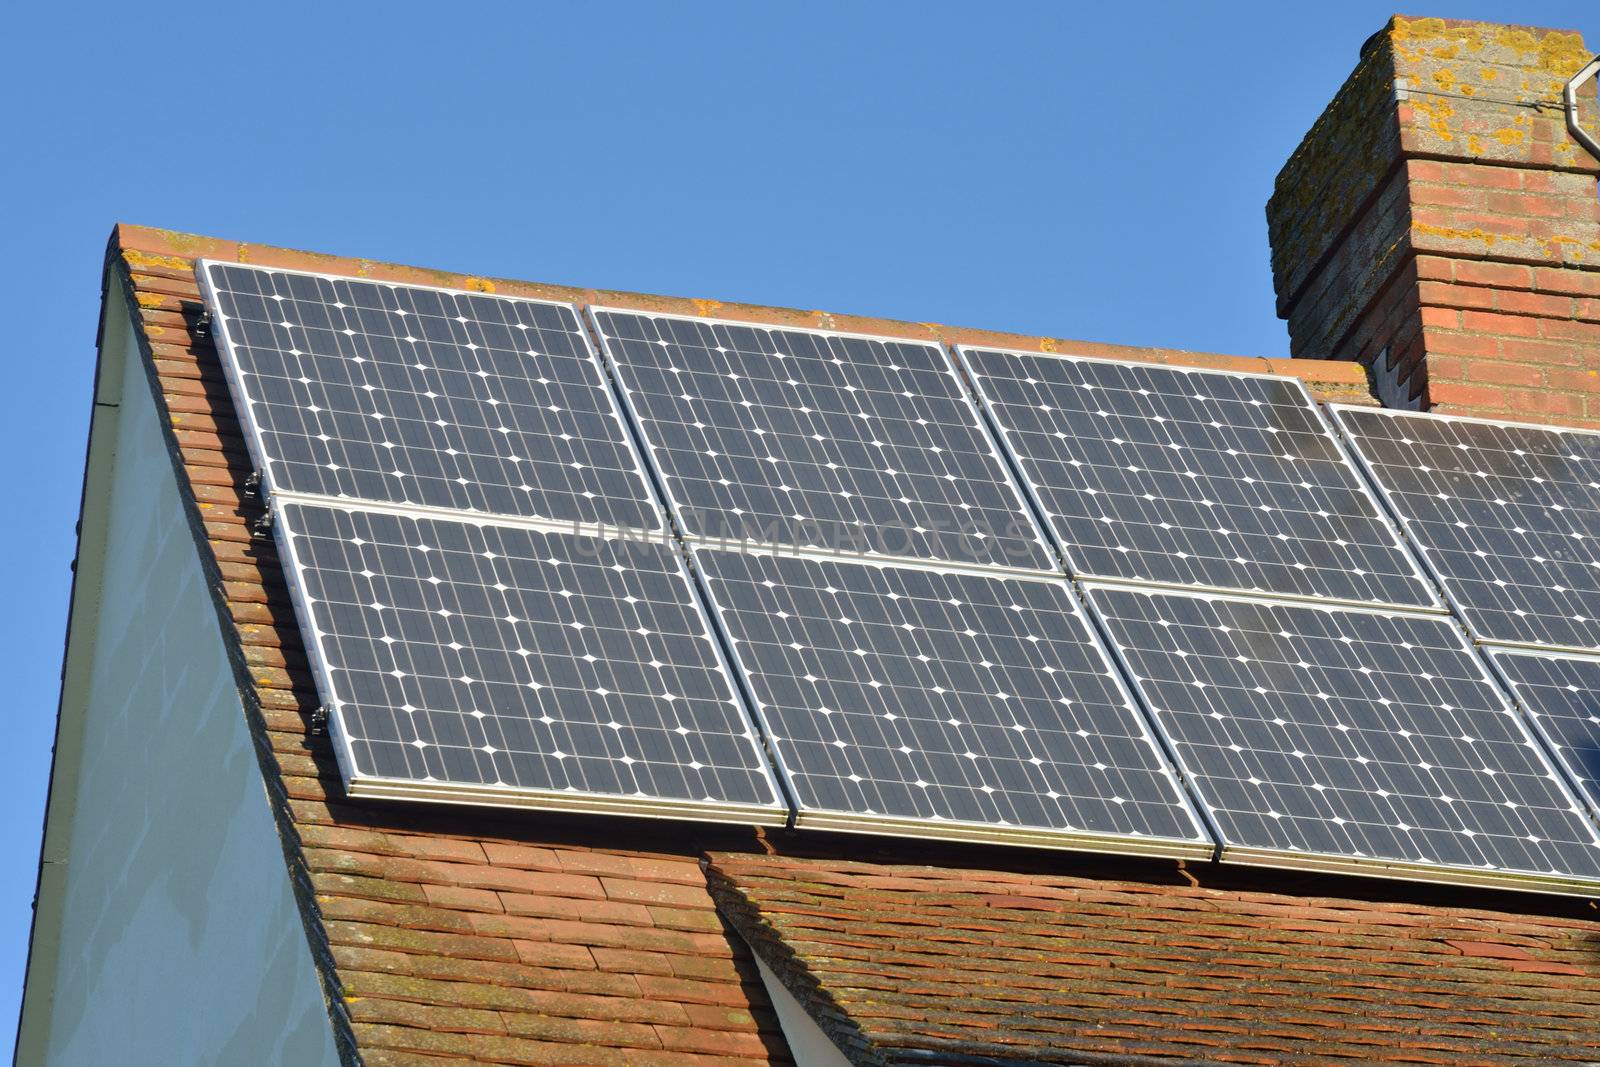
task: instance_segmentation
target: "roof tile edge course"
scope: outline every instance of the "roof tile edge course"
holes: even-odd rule
[[[192,332],[199,294],[190,259],[120,246],[121,227],[108,247],[104,285],[126,291],[145,374],[157,402],[184,505],[230,656],[294,890],[344,1064],[402,1062],[437,1054],[486,1063],[579,1062],[625,1067],[727,1067],[747,1063],[790,1064],[779,1026],[746,952],[717,916],[696,860],[703,846],[754,847],[742,831],[633,825],[629,820],[539,820],[487,810],[475,813],[468,828],[452,810],[344,802],[328,739],[309,729],[316,701],[273,546],[252,540],[247,523],[261,510],[243,494],[248,459],[213,345]]]
[[[1130,346],[829,312],[589,288],[472,275],[228,240],[119,222],[110,241],[133,265],[192,272],[194,259],[204,258],[426,286],[433,286],[644,311],[729,319],[776,326],[835,330],[917,340],[1088,356],[1210,369],[1268,373],[1300,378],[1323,399],[1373,404],[1366,370],[1355,362],[1231,355],[1155,347]]]

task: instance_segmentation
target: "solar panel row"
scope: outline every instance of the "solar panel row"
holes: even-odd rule
[[[209,263],[200,268],[238,406],[273,505],[307,637],[355,792],[642,813],[1197,856],[1327,867],[1403,870],[1438,878],[1558,887],[1600,882],[1599,838],[1573,792],[1478,661],[1303,387],[1278,378],[962,349],[977,403],[940,345],[594,308],[597,349],[571,306]],[[1058,561],[1087,582],[1092,622]],[[660,524],[670,513],[688,556]]]

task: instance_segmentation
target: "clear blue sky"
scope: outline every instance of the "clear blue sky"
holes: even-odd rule
[[[89,403],[103,243],[115,220],[481,274],[846,311],[1100,340],[1272,355],[1286,352],[1286,332],[1274,315],[1263,208],[1277,170],[1392,8],[1359,0],[1315,4],[805,3],[430,5],[413,4],[207,5],[168,15],[164,5],[24,4],[12,13],[1,69],[7,164],[0,169],[8,411],[0,421],[0,558],[8,598],[0,639],[15,670],[0,739],[0,1051],[10,1041],[26,946],[50,753]],[[1592,2],[1442,0],[1417,13],[1580,28],[1600,48],[1600,16]]]

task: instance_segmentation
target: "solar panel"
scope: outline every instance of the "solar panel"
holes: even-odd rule
[[[1564,889],[1600,885],[1600,844],[1595,828],[1453,622],[1440,616],[1257,601],[1204,594],[1090,586],[1087,599],[1223,839],[1223,860],[1351,870],[1374,867],[1444,880]]]
[[[664,524],[618,410],[575,309],[569,305],[202,261],[198,269],[237,406],[265,489],[437,508],[649,529]]]
[[[592,308],[602,343],[681,528],[689,535],[786,547],[796,545],[842,552],[1038,570],[1060,569],[940,346],[927,343]]]
[[[1298,380],[1268,375],[1198,370],[1086,358],[960,348],[973,381],[1075,574],[1082,576],[1341,601],[1439,607],[1438,597],[1401,544],[1393,527]]]
[[[1135,706],[1091,632],[1067,582],[776,554],[698,549],[692,555],[796,802],[799,826],[1100,848],[1118,852],[1209,856],[1215,847],[1197,823]]]
[[[351,794],[474,801],[767,823],[785,822],[787,812],[675,548],[656,540],[591,537],[495,524],[290,502],[281,504],[277,530]]]
[[[1472,632],[1479,640],[1600,651],[1600,434],[1454,417],[1336,406],[1334,415]]]
[[[1507,680],[1514,697],[1544,737],[1568,773],[1594,807],[1600,810],[1600,659],[1564,654],[1523,652],[1495,649],[1489,653],[1492,663]]]

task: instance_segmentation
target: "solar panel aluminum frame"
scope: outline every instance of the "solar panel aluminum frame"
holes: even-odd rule
[[[870,816],[832,811],[809,811],[800,805],[788,769],[775,748],[768,741],[768,753],[794,811],[792,827],[920,839],[1035,847],[1122,855],[1217,860],[1221,842],[1206,810],[1198,804],[1170,751],[1095,628],[1089,624],[1084,632],[1152,750],[1163,774],[1171,781],[1176,798],[1205,838],[1186,841],[1020,827],[1000,827],[992,824],[876,815]],[[733,665],[735,680],[764,740],[774,735],[764,708],[747,679],[751,677],[717,603],[704,581],[694,545],[690,545],[690,564],[697,587],[710,611],[718,637]],[[1075,614],[1085,623],[1089,620],[1075,588],[1062,575],[1009,574],[981,565],[951,566],[916,560],[850,558],[847,564],[888,568],[909,566],[939,573],[1066,584]],[[745,549],[755,555],[806,555],[763,548]]]
[[[324,637],[310,608],[304,586],[303,567],[284,505],[294,504],[420,519],[444,519],[471,525],[528,529],[546,533],[573,534],[572,524],[551,520],[507,520],[478,513],[459,513],[279,492],[269,502],[274,511],[273,531],[294,610],[306,634],[305,649],[319,696],[324,702],[332,746],[348,795],[355,797],[689,820],[747,825],[784,826],[792,821],[793,803],[773,772],[774,764],[752,719],[752,735],[758,763],[772,787],[777,805],[770,807],[724,804],[690,800],[656,800],[623,794],[606,794],[419,781],[359,774],[339,711],[339,695],[323,653]],[[671,553],[697,617],[704,626],[719,668],[729,679],[735,676],[695,583],[688,574],[681,551],[674,546]],[[731,685],[730,692],[747,718],[750,710],[738,685]],[[639,536],[611,528],[612,537]]]
[[[1545,872],[1499,870],[1418,863],[1377,858],[1339,857],[1332,854],[1232,845],[1210,819],[1211,804],[1200,781],[1186,772],[1182,761],[1175,756],[1178,749],[1138,686],[1131,681],[1138,676],[1112,635],[1108,623],[1092,597],[1085,596],[1086,607],[1103,642],[1127,679],[1142,711],[1173,757],[1173,762],[1205,816],[1207,827],[1218,837],[1218,862],[1289,870],[1322,872],[1438,884],[1447,884],[1593,897],[1600,893],[1600,881],[1558,877]],[[1563,769],[1550,757],[1543,737],[1531,730],[1520,708],[1509,698],[1506,688],[1468,641],[1464,647],[1481,676],[1531,741],[1542,766],[1581,809],[1592,810]],[[1184,589],[1154,589],[1162,593],[1201,599],[1218,599],[1318,610],[1416,618],[1422,613],[1385,607],[1346,605],[1332,602],[1318,603],[1283,597],[1267,597]],[[1094,589],[1152,591],[1154,587],[1128,582],[1082,582],[1086,592]]]
[[[1355,467],[1357,458],[1341,434],[1332,424],[1302,379],[1272,373],[1161,364],[1060,352],[1049,353],[976,345],[955,345],[951,351],[960,375],[973,393],[993,437],[998,442],[1058,556],[1075,580],[1127,585],[1177,592],[1204,592],[1304,603],[1384,608],[1405,612],[1448,614],[1452,606],[1442,597],[1434,574],[1423,568],[1382,496],[1360,470],[1356,485],[1373,501],[1375,513],[1410,566],[1414,577],[1432,600],[1429,605],[1403,605],[1272,592],[1256,592],[1228,587],[1191,585],[1082,573],[1075,570],[1069,550],[1046,517],[1049,513],[1037,486],[1027,475],[1021,459],[1007,443],[1007,433],[995,409],[995,399],[989,395],[965,361],[967,352],[985,351],[1024,357],[1045,357],[1123,366],[1148,366],[1186,374],[1215,375],[1290,383],[1315,413],[1323,432],[1348,463]]]
[[[1562,746],[1545,725],[1545,718],[1524,703],[1510,674],[1499,662],[1502,656],[1532,656],[1547,659],[1590,663],[1600,665],[1600,653],[1557,650],[1544,647],[1528,647],[1508,645],[1478,645],[1476,650],[1522,717],[1524,722],[1547,751],[1547,757],[1558,769],[1570,789],[1578,795],[1593,818],[1600,824],[1600,795],[1594,795],[1577,779],[1575,771],[1560,754]]]
[[[970,412],[1016,502],[1019,514],[1026,518],[1035,542],[1056,565],[1048,569],[943,561],[873,552],[834,551],[822,546],[785,545],[764,547],[821,559],[880,561],[960,570],[974,566],[991,575],[1025,576],[1061,576],[1067,572],[1054,537],[1040,523],[1039,513],[1018,482],[1010,456],[1000,446],[984,412],[978,408],[959,365],[954,362],[947,346],[938,342],[888,335],[661,312],[605,305],[587,305],[589,321],[599,342],[599,352],[660,497],[665,501],[678,535],[687,546],[726,547],[740,542],[691,532],[681,516],[684,505],[676,498],[643,429],[643,418],[607,344],[599,316],[604,313],[643,316],[709,325],[780,331],[884,343],[901,343],[935,348],[963,403]]]
[[[641,462],[639,444],[617,403],[606,364],[602,362],[585,325],[581,307],[569,302],[488,293],[449,287],[385,281],[319,272],[244,264],[202,258],[195,261],[195,274],[209,314],[215,345],[254,472],[259,477],[259,495],[263,502],[270,502],[277,494],[291,492],[274,488],[259,426],[250,411],[255,399],[246,386],[226,319],[221,312],[216,286],[210,275],[210,267],[242,267],[274,273],[295,275],[339,283],[363,283],[429,290],[460,296],[494,299],[569,309],[573,315],[589,362],[597,376],[595,385],[609,400],[608,407],[619,432],[619,438],[633,456],[643,498],[652,505],[659,523],[646,532],[663,535],[671,530],[649,476]],[[613,525],[510,515],[486,511],[461,511],[418,504],[396,505],[374,501],[374,509],[396,508],[416,516],[457,519],[481,516],[511,525],[553,523],[563,532],[603,536]],[[304,501],[353,501],[361,498],[292,493]]]
[[[1423,416],[1428,418],[1518,429],[1528,429],[1600,436],[1600,430],[1493,419],[1483,417],[1372,407],[1361,405],[1330,403],[1326,407],[1346,447],[1394,523],[1404,532],[1415,556],[1442,594],[1451,612],[1459,621],[1475,644],[1488,648],[1504,648],[1538,652],[1551,651],[1600,656],[1600,648],[1515,641],[1487,637],[1474,625],[1473,618],[1445,580],[1423,543],[1410,535],[1407,520],[1391,502],[1375,470],[1355,444],[1352,432],[1341,418],[1343,412],[1373,413],[1381,411],[1407,417]]]

